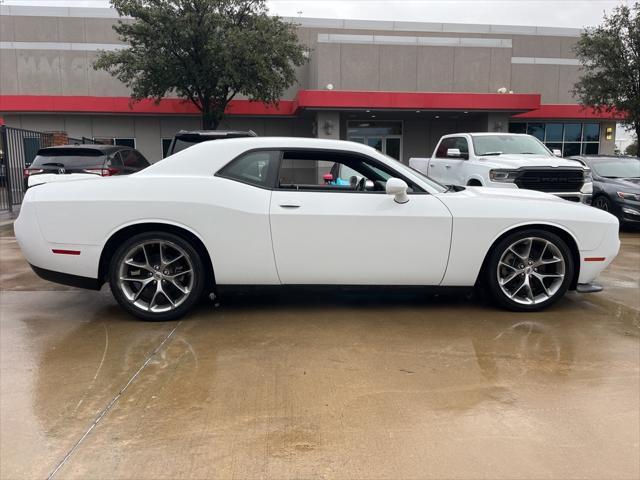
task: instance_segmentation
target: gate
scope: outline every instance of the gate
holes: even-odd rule
[[[84,137],[80,139],[68,137],[65,133],[58,132],[48,133],[3,126],[0,129],[0,211],[12,211],[14,206],[20,205],[24,196],[25,188],[23,177],[23,171],[34,159],[39,149],[56,145],[95,143],[92,139]]]

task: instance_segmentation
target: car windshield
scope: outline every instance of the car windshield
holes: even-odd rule
[[[622,159],[604,160],[597,160],[589,162],[596,174],[602,177],[615,178],[640,178],[640,159],[632,158],[620,158]]]
[[[479,135],[477,136],[472,136],[474,149],[477,156],[490,155],[514,154],[523,155],[535,155],[552,156],[549,150],[540,142],[534,137],[527,135]]]
[[[34,167],[61,166],[67,168],[85,168],[91,166],[102,166],[105,161],[105,157],[101,151],[89,149],[44,149],[39,151],[37,155],[30,166]]]

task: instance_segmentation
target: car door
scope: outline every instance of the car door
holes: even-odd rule
[[[467,164],[469,157],[469,144],[467,138],[461,136],[459,137],[453,137],[453,149],[457,149],[461,152],[459,157],[452,157],[448,156],[448,167],[446,168],[449,178],[448,184],[453,185],[459,185],[463,186],[466,185],[467,171]]]
[[[438,285],[445,272],[449,250],[452,221],[450,213],[438,198],[421,190],[414,184],[407,204],[399,204],[383,190],[386,179],[399,174],[372,159],[343,152],[314,150],[310,151],[284,151],[276,185],[271,198],[270,213],[271,233],[276,264],[281,284],[411,285]],[[334,179],[329,172],[344,169],[335,167],[336,162],[363,175],[357,185]]]
[[[446,185],[460,185],[460,177],[464,169],[465,162],[469,157],[468,141],[463,137],[447,137],[442,139],[436,150],[435,156],[431,159],[428,174],[429,177]],[[454,156],[449,154],[450,149],[456,149],[460,150],[460,156]]]

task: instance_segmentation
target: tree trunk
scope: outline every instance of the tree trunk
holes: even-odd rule
[[[225,106],[220,107],[219,104],[213,104],[208,101],[203,102],[202,117],[202,130],[216,130],[218,127],[223,117]]]

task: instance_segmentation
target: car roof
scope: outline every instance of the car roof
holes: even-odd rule
[[[461,133],[447,134],[442,137],[447,137],[464,135],[477,136],[493,136],[497,135],[504,136],[531,136],[527,134],[516,133],[500,132],[459,132]]]
[[[125,149],[131,149],[131,147],[126,146],[99,144],[70,144],[68,145],[61,145],[48,147],[44,147],[38,150],[38,154],[43,151],[48,150],[60,150],[64,149],[69,150],[94,150],[99,151],[106,155],[107,154],[111,153]]]
[[[172,155],[150,166],[140,173],[146,175],[194,176],[211,175],[234,158],[250,150],[309,149],[337,150],[363,154],[380,158],[381,154],[373,148],[361,143],[339,140],[310,138],[304,137],[244,137],[240,138],[232,138],[224,141],[202,142]]]
[[[250,130],[246,131],[234,130],[195,130],[191,131],[181,130],[176,133],[175,138],[195,136],[193,137],[205,137],[213,139],[216,138],[227,138],[250,137],[256,137],[257,135],[254,131]]]

